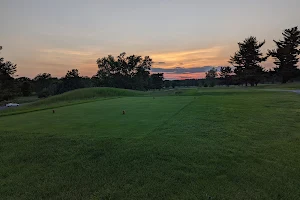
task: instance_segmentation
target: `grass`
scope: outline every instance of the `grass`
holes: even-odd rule
[[[294,83],[278,84],[262,84],[258,86],[258,88],[273,89],[296,89],[300,90],[300,82],[294,82]]]
[[[36,96],[29,96],[27,97],[17,97],[16,99],[8,101],[2,101],[0,102],[0,106],[4,106],[8,103],[14,102],[15,103],[23,104],[34,102],[40,99]]]
[[[300,199],[300,169],[299,151],[300,147],[300,102],[299,95],[292,93],[270,92],[251,90],[244,91],[227,89],[221,90],[187,89],[175,94],[174,90],[169,96],[163,96],[163,91],[157,92],[154,99],[152,93],[142,96],[133,96],[96,101],[57,108],[53,115],[50,109],[2,117],[0,123],[0,195],[2,199]],[[122,115],[124,109],[126,114]]]
[[[50,109],[67,106],[79,104],[107,99],[122,97],[127,96],[137,96],[146,95],[142,92],[115,88],[107,88],[104,87],[100,88],[89,88],[79,89],[68,92],[58,95],[52,96],[48,98],[43,99],[29,103],[17,108],[12,108],[0,111],[0,117],[3,116],[12,115],[31,112],[42,110]]]

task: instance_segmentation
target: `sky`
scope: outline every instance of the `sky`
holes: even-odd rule
[[[0,44],[3,48],[1,56],[17,65],[17,75],[33,78],[39,73],[46,72],[58,77],[64,76],[68,70],[77,68],[82,76],[93,76],[97,71],[96,59],[109,55],[116,56],[123,52],[132,55],[150,56],[154,61],[152,72],[164,72],[167,79],[202,78],[207,70],[213,66],[228,66],[228,60],[238,48],[237,43],[250,36],[256,36],[259,41],[266,40],[266,44],[262,47],[263,52],[275,47],[272,39],[281,39],[281,34],[284,29],[300,25],[300,0],[173,0],[79,0],[0,0]],[[270,58],[264,65],[266,69],[274,66]]]

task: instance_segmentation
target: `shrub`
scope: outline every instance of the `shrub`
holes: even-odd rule
[[[211,83],[210,81],[209,87],[214,87],[216,85],[214,81],[212,81]]]
[[[50,96],[50,94],[47,88],[45,88],[40,92],[38,94],[38,98],[45,98],[49,96]]]

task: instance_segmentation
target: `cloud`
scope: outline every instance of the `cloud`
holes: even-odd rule
[[[93,54],[93,52],[82,51],[78,51],[65,49],[43,49],[39,51],[42,53],[48,53],[60,55],[68,55],[75,56],[73,55],[80,56],[92,56]]]
[[[167,63],[165,62],[153,62],[153,64],[158,65],[165,65]]]
[[[222,66],[204,66],[200,67],[182,67],[164,68],[159,68],[153,67],[151,70],[152,73],[164,73],[164,78],[169,80],[173,80],[178,79],[176,80],[189,79],[195,79],[204,78],[205,76],[205,72],[209,71],[210,69],[215,68],[219,71],[221,67]]]
[[[211,66],[209,65],[218,66],[227,64],[229,55],[224,54],[224,52],[226,52],[227,47],[219,46],[214,46],[216,47],[211,47],[207,48],[190,50],[173,52],[156,52],[148,53],[149,56],[156,62],[152,65],[155,67],[159,67],[159,64],[164,64],[165,69],[166,68],[173,68],[179,65],[184,67],[205,66]]]
[[[164,74],[164,78],[167,80],[176,80],[191,79],[195,79],[204,78],[205,76],[205,72],[199,72],[201,73],[196,73],[180,74],[166,73]]]
[[[152,68],[151,71],[153,73],[160,73],[183,74],[201,73],[206,72],[213,68],[213,66],[205,66],[201,67],[194,67],[186,68],[182,67],[166,68]],[[220,70],[221,67],[219,66],[214,68]]]

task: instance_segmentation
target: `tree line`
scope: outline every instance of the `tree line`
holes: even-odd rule
[[[206,79],[173,80],[175,81],[164,80],[163,73],[150,74],[153,63],[152,59],[148,56],[143,57],[134,55],[126,56],[125,52],[116,57],[109,55],[105,57],[97,59],[98,71],[93,77],[80,76],[78,69],[73,69],[67,72],[65,76],[60,78],[54,77],[48,73],[39,74],[33,79],[22,77],[17,78],[13,75],[17,72],[17,66],[9,61],[4,61],[4,58],[0,57],[0,101],[4,100],[8,100],[20,95],[28,96],[34,93],[41,97],[45,97],[80,88],[91,87],[113,87],[138,90],[160,89],[164,87],[166,88],[180,86],[197,86],[212,87],[216,85],[249,85],[254,86],[260,83],[269,82],[273,83],[278,82],[285,83],[295,80],[300,77],[300,73],[297,67],[300,51],[300,32],[297,27],[284,30],[282,40],[274,41],[276,48],[268,51],[266,55],[261,52],[261,48],[265,43],[265,41],[260,42],[253,36],[247,38],[243,41],[238,43],[238,51],[230,58],[229,62],[232,66],[221,67],[220,72],[213,68],[206,73]],[[266,70],[260,65],[270,57],[274,59],[275,68],[270,70]]]
[[[163,86],[167,88],[172,87],[183,87],[194,86],[213,87],[216,85],[243,85],[247,86],[249,85],[254,86],[260,83],[273,83],[280,82],[284,84],[290,81],[300,81],[300,71],[297,65],[299,60],[300,50],[299,48],[300,44],[300,32],[297,27],[292,27],[294,28],[284,30],[283,34],[283,40],[274,41],[276,49],[269,50],[265,56],[260,50],[265,43],[265,41],[261,42],[257,41],[256,37],[250,36],[243,41],[238,43],[239,50],[232,56],[230,58],[229,63],[233,66],[227,66],[221,67],[219,71],[215,68],[213,68],[206,72],[205,79],[196,79],[174,80],[170,81],[166,79]],[[266,70],[262,67],[261,63],[265,62],[270,57],[274,59],[275,68],[273,69]]]
[[[67,72],[65,76],[60,78],[54,77],[48,73],[42,73],[31,79],[27,77],[13,77],[17,70],[17,66],[9,61],[4,62],[4,58],[0,58],[0,87],[1,91],[0,96],[0,101],[12,99],[17,96],[29,96],[34,93],[41,98],[63,93],[75,89],[91,87],[113,87],[138,90],[162,89],[164,80],[163,73],[156,73],[152,74],[150,73],[153,62],[149,56],[143,57],[134,55],[126,56],[126,53],[122,53],[116,58],[110,55],[106,57],[97,59],[98,70],[97,74],[91,77],[84,76],[80,76],[78,69],[73,69]]]
[[[269,50],[265,56],[260,50],[265,43],[265,41],[261,42],[257,41],[256,37],[251,36],[247,38],[242,42],[238,43],[239,50],[232,56],[230,58],[229,62],[233,67],[221,67],[220,72],[213,68],[206,73],[206,79],[212,87],[215,83],[215,78],[219,76],[219,83],[226,85],[249,85],[254,86],[261,82],[269,81],[273,83],[276,82],[286,83],[300,77],[300,72],[297,65],[299,60],[300,51],[299,47],[300,43],[300,32],[297,27],[292,27],[294,28],[284,30],[283,34],[283,40],[274,41],[276,49]],[[262,67],[261,63],[265,62],[270,57],[274,58],[275,69],[266,70]]]

